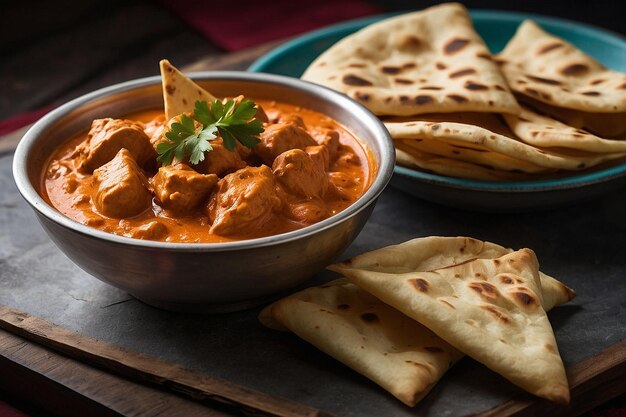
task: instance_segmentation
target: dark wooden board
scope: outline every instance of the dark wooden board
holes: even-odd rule
[[[256,391],[195,371],[136,352],[78,334],[26,313],[0,305],[0,328],[26,339],[59,352],[67,356],[137,381],[167,389],[187,396],[197,400],[210,400],[215,403],[249,414],[282,417],[320,417],[327,415],[309,407]]]
[[[200,317],[159,311],[136,301],[124,293],[99,282],[80,270],[64,257],[45,235],[15,190],[10,173],[10,157],[0,158],[0,303],[46,319],[78,333],[177,364],[201,373],[292,400],[319,409],[347,416],[470,414],[485,413],[497,406],[489,415],[523,415],[550,410],[563,415],[575,415],[624,391],[624,386],[610,379],[611,373],[624,368],[612,367],[609,358],[601,355],[593,363],[598,372],[581,382],[580,393],[574,392],[573,402],[578,408],[552,410],[547,402],[526,396],[506,381],[467,358],[456,365],[426,399],[414,409],[406,408],[375,385],[293,336],[264,329],[256,321],[257,310],[220,316]],[[512,216],[477,214],[437,206],[390,189],[383,194],[371,220],[345,256],[423,235],[469,235],[517,248],[527,246],[536,250],[545,272],[553,274],[575,288],[580,296],[570,304],[556,309],[550,315],[566,366],[572,368],[591,358],[625,339],[626,258],[612,255],[616,248],[626,248],[626,226],[620,219],[626,200],[626,195],[616,194],[591,203],[553,211]],[[226,63],[231,69],[243,68],[264,49],[229,56]],[[209,56],[192,69],[221,68],[221,61]],[[321,273],[311,283],[330,279],[331,274]],[[95,402],[107,404],[101,397]],[[94,374],[95,382],[102,376]]]
[[[548,415],[552,417],[580,415],[626,391],[626,339],[602,351],[593,357],[575,364],[566,370],[572,397],[570,404],[566,408],[536,398],[526,393],[490,410],[478,414],[477,417],[513,416],[518,417],[533,417],[539,415]]]
[[[0,379],[0,389],[59,416],[76,417],[170,415],[182,415],[192,417],[231,417],[235,414],[220,411],[170,393],[130,381],[69,358],[0,329],[0,368],[2,372]]]
[[[106,397],[97,402],[79,394],[76,399],[78,406],[72,409],[82,413],[88,412],[92,415],[107,415],[127,402],[131,397],[130,407],[139,400],[142,405],[139,414],[158,414],[161,407],[191,416],[201,415],[224,416],[228,414],[192,405],[192,411],[184,409],[189,404],[173,396],[165,396],[173,405],[166,401],[155,401],[154,392],[144,387],[114,378],[117,389],[112,392],[102,384],[111,376],[90,367],[91,365],[138,382],[152,385],[191,397],[196,400],[212,400],[212,407],[222,406],[233,412],[242,411],[248,415],[296,417],[321,417],[330,415],[305,406],[248,389],[151,357],[84,336],[25,313],[0,305],[0,362],[4,359],[7,369],[11,369],[18,362],[24,362],[27,371],[40,366],[42,353],[48,348],[45,369],[42,373],[60,372],[74,381],[76,373],[81,375],[80,390],[85,391],[96,386],[99,392],[107,392]],[[554,417],[581,414],[626,390],[626,339],[606,349],[600,353],[569,368],[567,373],[573,399],[568,407],[562,407],[537,398],[528,394],[524,394],[490,410],[477,415],[477,417],[511,416],[522,417],[544,413]],[[46,402],[47,409],[57,409],[65,403],[57,401],[76,392],[56,383],[59,394],[48,387],[39,402]],[[18,380],[24,379],[18,373],[8,372]],[[85,367],[94,375],[86,378]],[[72,358],[89,365],[79,364],[67,358]],[[122,396],[119,387],[120,383],[125,386]],[[46,385],[55,385],[51,379],[46,381]],[[75,367],[84,368],[79,374]],[[31,345],[28,341],[34,342],[42,346]],[[59,352],[68,357],[63,357],[54,353]]]

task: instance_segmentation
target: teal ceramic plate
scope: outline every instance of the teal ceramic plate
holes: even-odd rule
[[[584,173],[560,179],[512,182],[479,181],[454,178],[413,170],[399,166],[395,167],[392,185],[421,198],[461,208],[491,211],[519,211],[563,205],[593,198],[626,184],[626,163],[597,171]],[[531,14],[497,11],[471,11],[475,27],[493,53],[499,52],[512,36],[520,23],[525,19],[532,19],[549,32],[571,42],[610,68],[626,73],[626,39],[616,34],[577,22]],[[306,34],[281,45],[260,58],[250,66],[249,71],[272,73],[298,77],[317,56],[340,39],[370,24],[390,16],[386,15],[356,20],[331,26]]]

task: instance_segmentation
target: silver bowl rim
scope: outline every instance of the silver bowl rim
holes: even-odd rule
[[[354,216],[374,202],[382,192],[390,181],[395,163],[395,152],[390,135],[380,120],[364,106],[344,95],[325,87],[291,77],[262,73],[254,73],[239,71],[202,71],[187,74],[193,79],[256,82],[281,85],[298,90],[303,90],[324,100],[334,102],[356,115],[356,118],[372,129],[375,138],[380,138],[380,158],[376,175],[368,190],[354,203],[339,213],[312,225],[293,231],[276,235],[239,241],[216,243],[185,243],[150,241],[121,236],[95,229],[77,222],[63,215],[45,201],[39,194],[29,179],[26,158],[32,151],[40,136],[48,129],[68,114],[93,100],[103,98],[110,95],[161,83],[161,76],[155,76],[137,79],[102,88],[74,99],[46,114],[29,129],[20,141],[15,151],[12,170],[15,182],[19,191],[28,204],[41,215],[57,224],[73,231],[119,245],[130,246],[136,249],[194,252],[218,252],[244,250],[281,244],[305,238],[330,228]]]

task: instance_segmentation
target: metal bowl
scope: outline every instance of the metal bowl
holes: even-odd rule
[[[87,130],[94,118],[120,117],[130,112],[162,107],[161,84],[160,77],[145,78],[114,85],[77,98],[46,115],[27,132],[19,144],[14,157],[13,173],[19,191],[34,210],[40,222],[50,237],[63,252],[80,267],[100,280],[126,291],[146,303],[169,310],[199,312],[223,312],[248,308],[275,294],[304,282],[340,255],[359,233],[370,215],[378,197],[389,181],[393,171],[395,155],[391,139],[381,122],[364,107],[348,98],[329,89],[288,77],[240,72],[200,72],[191,75],[198,83],[217,96],[235,96],[241,94],[260,99],[272,99],[308,108],[329,115],[355,134],[371,152],[376,162],[376,173],[369,189],[354,204],[332,217],[302,229],[278,235],[235,242],[194,244],[147,241],[114,235],[88,227],[64,216],[46,202],[38,193],[43,171],[52,152],[61,143],[79,132]]]

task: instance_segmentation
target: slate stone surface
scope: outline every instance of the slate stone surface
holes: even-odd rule
[[[34,215],[15,188],[11,174],[11,156],[0,157],[0,304],[20,309],[86,335],[142,352],[256,389],[314,406],[341,416],[422,415],[452,416],[469,414],[490,408],[519,393],[519,389],[468,357],[453,367],[425,400],[413,409],[407,408],[374,384],[292,335],[263,328],[255,319],[260,309],[215,316],[203,316],[171,313],[148,306],[90,276],[78,268],[57,249],[38,224]],[[560,279],[577,291],[578,297],[567,305],[556,308],[549,316],[566,366],[583,360],[626,338],[626,192],[618,192],[595,201],[567,208],[536,213],[511,215],[481,214],[437,206],[390,188],[383,193],[368,224],[343,257],[421,236],[436,235],[466,235],[516,248],[529,247],[536,251],[543,271]],[[333,273],[323,272],[311,281],[317,283],[333,278]]]

